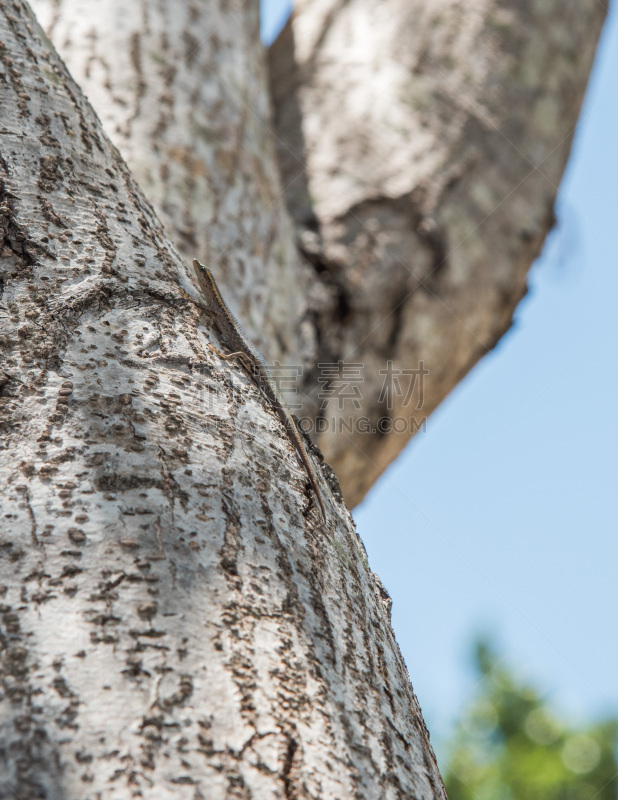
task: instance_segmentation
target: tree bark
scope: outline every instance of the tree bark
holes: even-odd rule
[[[100,0],[33,0],[32,8],[74,77],[92,103],[108,133],[186,260],[197,258],[211,267],[246,331],[269,359],[292,364],[311,363],[316,348],[314,327],[308,323],[306,294],[311,292],[313,270],[303,266],[296,247],[279,180],[270,114],[266,61],[259,35],[258,3],[252,2],[169,0]]]
[[[426,418],[481,357],[491,350],[511,326],[514,309],[526,291],[527,273],[553,223],[554,200],[568,154],[606,8],[600,0],[483,0],[479,2],[410,0],[297,0],[293,17],[271,50],[271,74],[279,157],[287,201],[305,254],[332,288],[336,301],[317,318],[318,363],[345,359],[364,363],[363,406],[341,408],[331,399],[321,413],[327,423],[317,442],[341,481],[347,503],[357,504]],[[406,406],[404,389],[390,405],[385,401],[383,368],[391,360],[392,371],[428,369],[424,386]],[[365,427],[341,431],[339,421],[363,418],[376,423],[405,422],[405,428],[368,435]]]
[[[223,345],[211,331],[183,262],[95,115],[23,1],[13,0],[0,10],[1,57],[0,208],[2,243],[0,266],[0,506],[2,513],[0,576],[0,796],[56,800],[120,798],[445,798],[444,791],[422,718],[390,626],[388,597],[371,570],[328,467],[318,469],[330,517],[323,526],[288,440],[251,380],[218,355]]]
[[[327,465],[319,473],[330,516],[323,526],[288,441],[248,377],[222,359],[184,264],[195,255],[211,265],[244,326],[268,356],[304,368],[304,416],[332,421],[319,440],[341,476],[346,498],[356,503],[426,415],[506,330],[546,230],[604,12],[600,2],[496,2],[304,1],[270,55],[281,185],[255,4],[36,0],[37,11],[165,224],[168,235],[22,0],[12,0],[0,9],[2,53],[0,336],[1,511],[2,790],[7,796],[56,798],[445,797],[426,731],[390,626],[388,597],[372,572]],[[400,369],[429,368],[422,406],[405,432],[337,432],[337,419],[408,417],[409,410],[380,401],[384,364]],[[318,408],[318,363],[364,362],[362,409]]]
[[[601,1],[496,0],[428,2],[424,0],[303,0],[269,56],[275,122],[270,122],[263,53],[257,37],[257,4],[205,3],[35,0],[35,8],[79,83],[85,87],[107,128],[185,257],[199,257],[213,266],[245,327],[269,358],[301,369],[300,413],[337,474],[349,506],[357,503],[449,392],[510,327],[514,309],[526,291],[527,272],[553,222],[553,203],[570,145],[605,10]],[[359,364],[362,381],[346,402],[325,390],[323,366],[342,363]],[[409,399],[406,383],[426,369],[430,372]],[[273,128],[286,200],[276,177]],[[385,384],[389,379],[401,385],[395,396]],[[286,202],[294,222],[293,231],[284,212]]]

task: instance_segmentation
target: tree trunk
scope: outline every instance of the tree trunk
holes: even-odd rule
[[[0,298],[1,562],[1,797],[58,800],[90,798],[260,798],[445,797],[424,724],[390,626],[388,597],[372,573],[329,469],[315,462],[330,520],[323,524],[287,437],[250,379],[218,355],[223,345],[212,331],[183,262],[94,114],[23,1],[14,0],[0,11],[0,46],[4,68],[0,162],[2,239]]]
[[[307,320],[307,295],[314,281],[313,270],[303,266],[296,247],[279,180],[270,114],[265,53],[259,38],[258,3],[244,2],[233,6],[226,0],[195,3],[181,0],[96,0],[33,0],[32,7],[72,74],[92,103],[108,133],[163,222],[179,250],[189,262],[194,257],[211,267],[247,332],[270,359],[292,364],[311,363],[316,349],[315,332]]]
[[[269,54],[275,122],[270,121],[263,53],[258,38],[257,4],[146,2],[67,0],[35,0],[34,6],[78,82],[86,89],[108,130],[183,254],[211,264],[246,329],[272,362],[279,360],[303,374],[297,398],[299,414],[337,473],[348,505],[355,505],[454,386],[510,327],[515,307],[526,291],[527,272],[553,222],[553,202],[566,160],[605,11],[601,0],[483,0],[479,2],[410,0],[299,0],[294,16]],[[276,139],[286,201],[277,181],[273,144]],[[286,202],[295,223],[293,232],[285,212]]]
[[[3,64],[0,178],[3,247],[0,268],[0,427],[2,730],[1,796],[54,798],[443,798],[444,791],[414,694],[390,627],[388,596],[372,574],[330,468],[315,463],[330,518],[322,525],[309,485],[276,418],[248,377],[218,354],[225,346],[211,328],[185,264],[193,256],[209,263],[245,328],[269,358],[303,368],[304,416],[330,423],[318,440],[335,464],[348,500],[356,503],[426,415],[508,327],[529,266],[544,237],[603,16],[600,2],[483,2],[305,1],[270,54],[275,123],[270,122],[266,64],[258,37],[257,4],[35,0],[36,11],[159,215],[167,233],[23,2],[12,0],[0,9]],[[409,409],[380,400],[387,362],[396,370],[429,368],[421,405],[404,432],[338,431],[337,419],[410,417]],[[362,409],[318,407],[318,363],[363,362]]]

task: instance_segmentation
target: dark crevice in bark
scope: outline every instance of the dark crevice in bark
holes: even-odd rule
[[[383,353],[386,358],[391,358],[397,346],[402,330],[402,320],[407,302],[410,298],[411,294],[392,308],[391,317],[392,324],[390,333],[383,349]]]
[[[302,128],[302,113],[294,86],[300,80],[294,56],[295,50],[295,42],[292,22],[290,18],[268,52],[268,62],[270,89],[274,127],[277,132],[283,129],[294,132],[294,142],[278,136],[276,140],[277,154],[277,162],[286,203],[291,216],[299,227],[311,230],[319,230],[319,222],[311,205],[306,169],[305,144]],[[283,101],[285,100],[284,119],[278,118],[282,112]]]
[[[14,206],[18,198],[6,188],[5,182],[0,177],[0,253],[4,245],[8,247],[24,266],[32,266],[36,261],[39,254],[51,255],[43,245],[36,242],[29,238],[17,221]],[[0,290],[0,297],[4,286],[4,276],[3,275]],[[4,159],[0,156],[1,162],[8,173]]]
[[[294,758],[298,748],[298,743],[295,738],[290,738],[288,744],[281,775],[284,786],[284,793],[286,800],[294,800],[298,796],[295,788],[292,774],[294,763]]]
[[[446,235],[434,217],[423,217],[416,226],[415,230],[422,242],[427,245],[428,249],[432,252],[432,266],[427,276],[421,279],[420,285],[432,292],[437,290],[437,285],[439,281],[440,275],[448,269],[448,243]]]

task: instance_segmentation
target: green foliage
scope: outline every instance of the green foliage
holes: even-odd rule
[[[457,726],[448,750],[447,765],[443,772],[450,800],[616,800],[618,796],[618,766],[617,762],[618,720],[613,719],[587,726],[570,725],[553,712],[543,697],[531,687],[519,681],[511,671],[501,663],[486,641],[476,645],[475,663],[480,679],[479,691]]]

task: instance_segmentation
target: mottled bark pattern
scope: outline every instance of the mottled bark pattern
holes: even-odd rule
[[[34,0],[37,13],[185,256],[200,258],[212,267],[239,319],[266,356],[305,369],[299,396],[306,416],[330,423],[318,442],[337,472],[348,504],[355,505],[406,444],[418,425],[510,327],[514,308],[525,292],[527,272],[553,220],[552,208],[605,11],[603,1],[487,0],[472,4],[457,0],[299,0],[294,18],[270,53],[275,122],[270,124],[262,50],[257,37],[257,3],[99,0]],[[337,400],[320,410],[318,363],[363,362],[362,408],[339,408]],[[385,366],[391,360],[393,369],[429,368],[421,409],[381,402]],[[344,423],[366,416],[374,429],[379,419],[404,418],[403,432],[349,432]],[[275,129],[284,190],[296,227],[294,235],[286,215],[271,146]]]
[[[210,267],[248,333],[269,359],[294,364],[314,365],[316,348],[314,327],[309,317],[306,294],[315,279],[312,268],[302,267],[279,183],[269,102],[264,49],[259,38],[258,3],[251,0],[74,0],[33,0],[32,8],[74,77],[92,103],[105,128],[187,261],[196,258]]]
[[[11,0],[0,9],[1,106],[0,155],[0,512],[0,795],[55,800],[314,798],[445,798],[421,715],[390,627],[387,597],[368,567],[365,554],[326,468],[328,527],[322,524],[285,433],[251,381],[212,350],[220,345],[191,297],[196,291],[179,256],[98,121],[23,2]]]
[[[483,0],[473,3],[462,0],[297,0],[294,17],[271,50],[271,72],[281,168],[288,201],[307,257],[321,272],[337,300],[318,320],[321,341],[317,361],[334,363],[339,359],[364,363],[363,407],[357,411],[348,403],[342,413],[332,401],[324,413],[327,418],[368,416],[374,425],[382,417],[415,417],[418,424],[510,327],[514,309],[526,290],[526,274],[553,222],[553,203],[566,160],[606,8],[600,0]],[[409,440],[414,425],[401,434],[340,433],[333,424],[317,441],[339,477],[348,504],[355,505]],[[384,378],[379,374],[390,358],[394,370],[427,367],[423,409],[403,408],[401,396],[391,409],[379,401]]]

